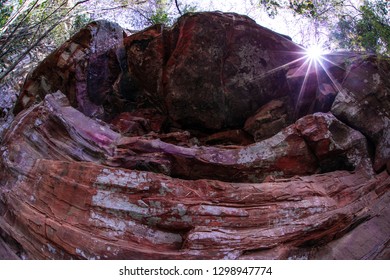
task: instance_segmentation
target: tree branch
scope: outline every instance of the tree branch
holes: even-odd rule
[[[19,8],[17,12],[9,18],[5,24],[0,30],[0,34],[2,34],[16,19],[16,18],[24,12],[30,3],[32,1],[25,1]],[[37,1],[33,4],[36,5],[38,1]]]
[[[20,27],[24,21],[34,8],[38,3],[38,0],[36,0],[32,7],[30,8],[24,16],[19,22],[13,30],[7,37],[5,40],[7,42],[11,41],[9,40],[15,33]],[[0,49],[0,53],[2,52],[6,45],[8,45],[9,44],[4,44]],[[4,29],[2,29],[1,34],[5,31],[8,27]],[[16,18],[13,20],[14,21]]]
[[[178,1],[176,0],[174,1],[177,9],[180,15],[182,15],[182,13],[179,7]]]
[[[3,72],[0,76],[0,82],[2,82],[5,77],[14,70],[19,63],[36,47],[38,46],[43,39],[47,37],[49,33],[63,21],[68,19],[72,17],[68,15],[80,4],[90,1],[88,0],[83,0],[85,1],[80,1],[78,2],[70,9],[59,19],[46,30],[37,40],[20,55],[10,67]]]

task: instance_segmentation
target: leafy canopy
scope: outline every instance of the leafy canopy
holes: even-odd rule
[[[334,30],[331,34],[333,39],[337,42],[338,47],[357,51],[361,50],[390,56],[390,19],[389,14],[390,2],[385,0],[369,1],[366,0],[359,8],[355,16],[346,14],[341,16],[336,24]]]
[[[322,0],[260,0],[259,5],[264,8],[271,17],[275,17],[280,10],[289,10],[293,12],[295,16],[304,18],[310,21],[314,29],[314,41],[320,36],[329,38],[326,44],[331,48],[340,48],[357,51],[366,51],[384,55],[390,56],[390,18],[389,14],[390,6],[390,1],[386,0],[366,0],[362,1],[350,0],[332,0],[328,1]]]

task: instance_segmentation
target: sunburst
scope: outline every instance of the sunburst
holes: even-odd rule
[[[324,51],[321,46],[317,45],[313,45],[309,47],[305,50],[305,56],[310,60],[316,62],[320,62],[323,57]]]
[[[318,85],[321,83],[320,78],[326,76],[338,93],[343,89],[340,84],[332,74],[329,69],[331,67],[337,67],[342,69],[345,71],[344,67],[332,61],[331,57],[338,54],[332,54],[328,53],[319,45],[312,45],[306,48],[300,47],[302,51],[282,52],[285,56],[286,52],[291,55],[294,59],[284,64],[269,70],[264,74],[256,76],[251,80],[256,80],[265,78],[277,72],[293,70],[291,74],[293,76],[298,75],[303,77],[295,103],[294,118],[298,118],[300,109],[301,109],[303,96],[306,91],[309,79],[316,77]]]
[[[301,53],[303,62],[296,72],[301,71],[306,71],[299,92],[296,102],[295,109],[295,117],[298,117],[298,113],[302,102],[303,94],[305,93],[308,80],[309,80],[310,75],[315,75],[318,84],[320,84],[320,76],[325,74],[328,79],[332,84],[338,93],[343,89],[337,80],[332,74],[329,70],[329,66],[325,65],[324,62],[327,62],[331,65],[341,68],[345,70],[343,67],[335,63],[329,59],[329,56],[320,45],[312,45],[302,51]]]

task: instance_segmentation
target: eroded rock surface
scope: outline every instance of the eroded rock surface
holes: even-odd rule
[[[198,13],[185,15],[171,28],[158,25],[127,37],[119,26],[105,22],[91,23],[52,54],[29,76],[17,104],[17,115],[3,136],[0,153],[0,258],[56,259],[390,259],[390,230],[389,121],[389,59],[346,53],[327,55],[322,64],[324,68],[315,71],[298,46],[286,38],[257,25],[249,18],[235,14]]]
[[[343,89],[337,96],[332,108],[332,113],[341,120],[350,126],[360,130],[369,140],[374,142],[377,148],[375,154],[375,161],[374,168],[378,171],[383,170],[390,159],[390,79],[389,81],[390,65],[388,59],[378,59],[374,57],[356,58],[351,61],[351,65],[343,84]]]
[[[81,30],[58,49],[51,54],[30,74],[25,83],[21,92],[15,111],[17,113],[37,101],[41,101],[46,94],[55,92],[59,90],[65,93],[73,106],[77,108],[87,116],[104,117],[104,103],[109,101],[109,98],[113,91],[113,85],[121,71],[121,48],[125,34],[121,27],[117,24],[104,21],[99,21],[90,24]]]

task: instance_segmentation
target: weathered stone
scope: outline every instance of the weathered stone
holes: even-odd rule
[[[292,126],[291,127],[266,140],[247,146],[233,148],[211,147],[204,146],[187,148],[166,143],[159,140],[146,140],[135,137],[123,137],[118,142],[116,153],[111,164],[118,165],[117,162],[128,162],[128,156],[133,161],[138,158],[144,160],[158,153],[171,163],[171,176],[189,179],[199,179],[203,178],[216,179],[224,181],[245,182],[262,182],[266,176],[271,175],[278,177],[311,174],[317,171],[317,165],[316,160],[303,139]],[[166,164],[165,160],[162,164]]]
[[[316,112],[329,112],[331,108],[335,98],[337,94],[337,89],[333,84],[323,83],[318,86],[316,96],[316,100],[313,111]]]
[[[291,122],[288,112],[288,105],[281,100],[273,100],[261,107],[255,114],[255,115],[247,119],[243,128],[254,137],[255,141],[259,141],[271,137],[290,124]]]
[[[131,116],[137,118],[141,118],[145,119],[148,123],[152,132],[161,133],[163,132],[165,124],[167,121],[167,117],[159,112],[158,110],[151,108],[138,108],[138,109],[128,112],[123,113],[126,117],[126,115]]]
[[[347,76],[342,84],[343,90],[338,93],[332,108],[332,112],[335,116],[348,125],[358,130],[368,137],[376,145],[376,152],[374,166],[376,171],[383,170],[387,162],[390,158],[390,118],[389,114],[390,110],[390,82],[388,77],[390,70],[390,62],[388,58],[381,59],[374,56],[368,57],[359,57],[351,61],[351,65]]]
[[[153,139],[159,139],[167,143],[169,143],[181,146],[192,146],[191,141],[191,134],[187,131],[178,131],[176,132],[169,132],[171,133],[153,135]]]
[[[130,71],[144,86],[146,93],[151,101],[168,113],[172,121],[183,128],[208,129],[217,130],[223,128],[235,128],[243,125],[246,119],[271,98],[285,96],[287,92],[287,86],[284,74],[285,66],[297,57],[296,52],[302,49],[285,38],[257,25],[254,21],[247,17],[235,14],[211,13],[184,14],[170,30],[157,26],[135,35],[126,38],[125,43],[127,51]]]
[[[253,143],[253,137],[244,131],[239,129],[235,129],[237,130],[231,130],[219,132],[210,135],[201,139],[201,142],[205,144],[206,145],[234,145],[245,146]]]
[[[33,106],[17,115],[14,121],[4,137],[2,144],[2,154],[10,158],[5,159],[8,163],[8,168],[14,169],[23,174],[27,174],[37,159],[50,159],[62,161],[76,160],[79,161],[90,161],[99,163],[109,156],[113,156],[114,148],[114,143],[119,139],[120,135],[110,129],[108,125],[91,119],[87,117],[82,113],[71,106],[66,96],[59,92],[54,94],[46,95],[44,102]]]
[[[119,115],[113,120],[112,119],[111,123],[116,131],[117,131],[123,135],[130,136],[140,136],[145,134],[151,131],[150,124],[148,120],[140,117],[136,117],[132,115],[132,114],[128,112],[124,112]]]
[[[0,237],[0,260],[17,260],[21,258],[15,253],[16,252],[12,249],[11,249],[8,243],[4,241],[2,237]]]
[[[0,258],[45,259],[367,259],[389,259],[389,193],[390,188],[388,71],[390,65],[384,60],[347,53],[328,55],[316,67],[308,68],[300,47],[243,16],[218,13],[185,14],[171,29],[158,25],[126,38],[117,26],[106,23],[93,23],[61,47],[36,69],[27,81],[18,104],[21,110],[1,139],[0,152]],[[243,129],[258,137],[256,143]],[[371,160],[375,152],[375,173]],[[327,112],[337,94],[331,113]]]
[[[251,19],[235,14],[220,14],[216,13],[211,15],[196,15],[185,17],[178,21],[175,28],[178,29],[179,37],[174,50],[167,64],[166,72],[170,77],[165,88],[167,95],[168,110],[173,120],[186,124],[191,121],[195,126],[199,125],[211,129],[218,129],[223,127],[242,126],[246,119],[271,98],[276,98],[286,95],[287,86],[284,74],[284,66],[296,58],[295,52],[302,49],[291,41],[274,33],[267,29],[261,28]],[[194,86],[189,88],[183,81],[191,82]]]
[[[367,209],[369,214],[372,218],[360,224],[351,231],[347,232],[344,236],[331,242],[315,251],[315,253],[311,253],[310,258],[321,259],[352,260],[357,259],[361,259],[365,260],[370,259],[390,260],[389,236],[390,228],[390,223],[388,218],[390,214],[390,211],[388,206],[390,202],[390,194],[388,192],[380,198],[371,208]]]
[[[289,69],[286,75],[287,80],[290,94],[292,95],[294,107],[293,112],[292,118],[297,119],[300,117],[313,112],[312,109],[314,103],[316,99],[316,93],[318,86],[318,84],[316,68],[307,58],[296,65],[292,65]]]
[[[335,118],[331,113],[314,113],[316,114],[306,116],[300,119],[296,123],[296,127],[310,147],[319,161],[322,172],[326,172],[345,169],[348,170],[363,169],[369,174],[374,174],[373,169],[368,150],[368,146],[366,138],[359,132],[349,127]]]
[[[292,117],[296,119],[303,116],[317,112],[329,112],[336,96],[341,87],[340,85],[346,74],[346,61],[353,59],[357,56],[349,53],[338,53],[328,54],[316,59],[311,59],[303,53],[298,62],[291,65],[286,75],[290,93],[293,100],[294,106]]]
[[[153,105],[161,111],[166,111],[163,93],[162,92],[162,80],[164,65],[166,61],[169,50],[171,43],[167,37],[167,33],[163,25],[155,25],[141,32],[128,37],[124,41],[130,76],[132,79],[136,80],[137,84],[141,85],[142,90],[139,94],[146,97]]]
[[[113,90],[113,85],[118,76],[121,71],[117,56],[116,50],[123,42],[124,33],[122,29],[119,25],[105,21],[99,21],[91,23],[81,30],[54,52],[47,57],[29,76],[25,82],[15,108],[15,114],[37,101],[42,100],[45,95],[59,90],[65,93],[69,99],[72,105],[88,116],[93,116],[104,117],[104,110],[103,105]]]
[[[368,219],[376,212],[368,211],[390,186],[389,176],[385,173],[370,179],[358,173],[352,174],[346,171],[293,179],[288,181],[258,184],[236,184],[205,180],[189,181],[174,179],[154,173],[115,169],[84,162],[70,162],[47,160],[37,160],[27,176],[16,181],[10,191],[3,195],[8,209],[0,218],[0,226],[9,235],[14,236],[30,259],[67,259],[71,258],[90,259],[234,259],[254,255],[259,258],[264,250],[285,245],[287,253],[273,258],[288,258],[290,249],[293,257],[296,247],[331,241],[340,233],[345,232]],[[383,245],[373,241],[373,247]]]

